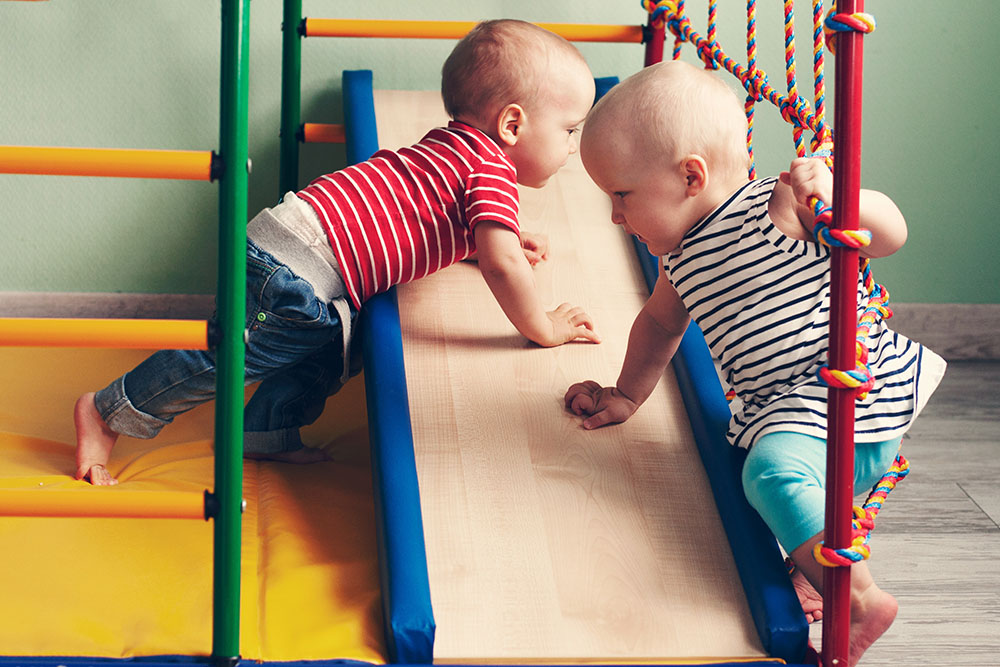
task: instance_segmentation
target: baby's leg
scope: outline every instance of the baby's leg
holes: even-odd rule
[[[327,397],[340,390],[343,365],[342,340],[338,337],[334,343],[328,343],[297,363],[263,380],[246,406],[244,414],[244,454],[246,458],[294,463],[313,463],[330,459],[323,450],[304,446],[299,435],[300,428],[314,422],[322,413]]]
[[[849,665],[852,667],[858,663],[863,653],[880,637],[885,633],[894,621],[898,608],[898,604],[894,597],[876,586],[866,562],[859,562],[851,566],[851,581]],[[791,557],[798,569],[818,591],[822,593],[824,567],[816,561],[813,552],[815,545],[823,538],[821,533],[792,551]]]
[[[93,485],[109,485],[118,483],[106,467],[119,434],[137,438],[152,438],[176,416],[212,398],[214,394],[214,360],[209,353],[200,351],[164,350],[153,354],[124,376],[120,377],[98,392],[85,394],[78,399],[74,411],[77,442],[77,479],[88,479]]]
[[[95,485],[113,485],[119,483],[109,472],[106,467],[118,435],[108,427],[96,408],[94,400],[95,394],[91,392],[82,396],[77,400],[74,411],[74,418],[77,439],[76,460],[76,468],[75,479],[86,479]]]
[[[823,568],[813,557],[813,547],[822,539],[825,509],[825,476],[826,442],[820,439],[792,433],[772,433],[762,437],[747,456],[743,471],[743,485],[748,499],[784,547],[789,550],[797,572],[804,578],[793,582],[807,617],[821,599]],[[875,585],[867,565],[862,563],[852,566],[851,591],[852,619],[849,664],[854,665],[869,646],[885,632],[894,620],[898,606],[896,600]],[[899,439],[882,443],[860,444],[856,447],[855,490],[867,491],[888,467],[898,447]]]
[[[762,437],[749,452],[743,468],[743,487],[748,500],[761,516],[782,545],[789,549],[809,539],[823,526],[825,493],[823,486],[825,471],[825,442],[819,439],[792,433],[771,433]],[[822,618],[822,598],[797,566],[790,577],[808,623]]]

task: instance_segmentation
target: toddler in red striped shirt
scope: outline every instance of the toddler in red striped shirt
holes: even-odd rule
[[[248,224],[246,384],[260,382],[244,413],[244,450],[247,457],[304,463],[324,459],[324,452],[304,447],[298,429],[317,419],[328,396],[338,391],[352,371],[349,352],[353,321],[367,299],[396,285],[417,279],[474,256],[489,288],[515,329],[538,345],[549,347],[576,340],[600,343],[589,314],[567,302],[550,311],[543,306],[535,287],[532,266],[546,257],[548,243],[519,229],[517,184],[539,188],[578,150],[577,130],[593,103],[596,85],[581,53],[565,39],[534,25],[513,19],[482,22],[457,44],[442,69],[442,95],[451,123],[432,130],[414,146],[377,152],[370,160],[318,178],[298,193],[288,193],[277,207],[263,210]],[[165,350],[156,353],[100,391],[83,395],[76,403],[77,477],[99,486],[118,483],[106,466],[119,434],[151,439],[176,416],[215,397],[215,351]]]

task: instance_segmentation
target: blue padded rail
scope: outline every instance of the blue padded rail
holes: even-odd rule
[[[395,288],[371,298],[363,308],[359,332],[364,360],[367,407],[372,454],[379,563],[382,586],[383,610],[389,661],[393,663],[432,663],[435,626],[431,604],[422,519],[406,384],[398,308]],[[343,91],[347,160],[352,164],[366,160],[379,149],[375,120],[371,70],[343,72]]]

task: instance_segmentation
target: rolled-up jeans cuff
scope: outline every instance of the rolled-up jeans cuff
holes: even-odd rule
[[[298,427],[289,428],[267,431],[244,431],[244,452],[252,454],[272,454],[289,452],[304,448]]]
[[[125,393],[124,383],[125,379],[123,375],[103,389],[95,393],[95,407],[109,428],[119,434],[142,439],[154,438],[169,421],[164,420],[139,410],[133,405]]]

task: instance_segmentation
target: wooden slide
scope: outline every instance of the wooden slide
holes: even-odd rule
[[[587,433],[563,406],[563,394],[572,382],[588,379],[613,384],[622,363],[630,326],[648,294],[631,242],[610,220],[610,202],[589,180],[576,154],[544,189],[521,189],[522,228],[550,237],[550,259],[534,269],[542,300],[552,308],[565,300],[582,307],[595,319],[603,344],[576,343],[543,350],[520,336],[498,307],[474,263],[464,262],[397,290],[431,598],[436,626],[434,662],[653,662],[675,659],[761,658],[765,657],[672,372],[668,371],[644,407],[628,423]],[[428,129],[448,122],[438,94],[431,92],[374,91],[379,145],[391,149],[418,141]]]

